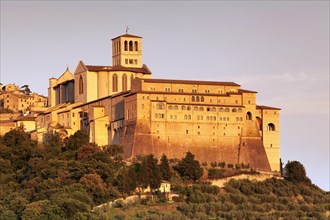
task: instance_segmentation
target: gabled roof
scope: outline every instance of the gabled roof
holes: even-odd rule
[[[71,80],[74,80],[74,78],[68,67],[67,67],[66,71],[58,78],[57,85],[64,83]]]
[[[143,64],[142,68],[131,67],[117,66],[101,66],[89,65],[85,65],[88,71],[94,72],[105,71],[124,71],[140,73],[148,74],[152,74],[150,70],[147,66],[148,65]]]
[[[125,35],[121,35],[112,39],[113,40],[121,37],[125,37],[138,38],[142,38],[142,37],[134,35],[128,34],[123,34]]]

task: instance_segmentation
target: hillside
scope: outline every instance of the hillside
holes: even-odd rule
[[[148,201],[145,206],[141,204],[127,205],[119,205],[121,208],[105,208],[97,213],[99,217],[113,219],[190,219],[288,219],[292,220],[297,219],[330,219],[330,195],[313,185],[307,184],[294,184],[285,180],[270,179],[262,182],[252,182],[248,180],[231,180],[223,189],[218,187],[205,184],[195,184],[191,186],[177,186],[172,189],[180,194],[177,198],[174,197],[175,202],[171,203],[157,202]]]
[[[231,180],[221,188],[211,185],[206,181],[200,179],[206,171],[189,151],[184,159],[168,160],[164,155],[160,161],[152,155],[136,158],[128,163],[122,160],[122,148],[118,146],[109,146],[103,149],[88,142],[88,137],[79,131],[63,142],[57,133],[45,135],[45,144],[41,145],[30,139],[29,135],[21,130],[13,130],[0,139],[0,219],[6,220],[15,219],[303,219],[329,219],[330,207],[330,194],[321,190],[310,182],[303,172],[293,172],[291,181],[273,178],[258,182],[245,179],[241,180]],[[136,189],[151,186],[152,196],[148,193],[144,195],[134,203],[129,205],[120,202],[114,207],[106,206],[93,212],[93,207],[123,197],[135,194],[141,195]],[[169,202],[168,197],[158,191],[161,179],[170,181],[172,193],[178,194]],[[240,172],[235,168],[231,168],[230,172]]]

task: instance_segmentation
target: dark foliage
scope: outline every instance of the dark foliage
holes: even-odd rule
[[[182,178],[189,180],[197,181],[198,180],[202,177],[203,173],[203,169],[198,161],[194,159],[195,157],[191,152],[187,152],[185,157],[181,159],[178,163],[178,165],[173,168],[177,171],[179,171],[178,172]]]
[[[307,177],[306,172],[304,167],[300,162],[296,161],[290,161],[285,165],[284,172],[284,178],[289,181],[296,183],[301,182],[310,182],[309,178]]]
[[[145,188],[149,186],[150,186],[151,191],[159,188],[161,183],[161,175],[159,167],[157,164],[158,162],[157,158],[153,157],[155,156],[151,154],[152,155],[147,155],[143,157],[141,165],[141,174],[140,174],[142,178],[141,178],[144,189]]]
[[[164,153],[161,158],[159,167],[161,176],[162,181],[163,180],[169,180],[171,176],[171,169],[169,163],[169,162],[166,155]]]

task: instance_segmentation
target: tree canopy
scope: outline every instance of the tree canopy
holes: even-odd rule
[[[297,183],[299,182],[303,182],[310,183],[310,179],[307,177],[305,169],[303,165],[298,161],[287,161],[289,162],[285,165],[284,172],[284,178],[289,181]]]
[[[194,159],[195,157],[191,152],[187,152],[185,157],[181,159],[178,163],[178,165],[173,168],[176,170],[177,170],[181,177],[186,179],[189,180],[197,181],[198,180],[203,176],[203,169],[198,161]]]

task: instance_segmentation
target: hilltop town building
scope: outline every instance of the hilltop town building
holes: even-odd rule
[[[30,92],[26,92],[26,90],[20,89],[20,87],[14,84],[8,84],[4,86],[0,83],[0,135],[2,135],[16,127],[24,127],[25,131],[29,132],[35,130],[35,113],[37,114],[47,109],[47,97],[40,95],[36,93],[31,93],[28,88],[28,86],[24,87]]]
[[[78,130],[85,130],[89,135],[90,141],[101,146],[116,144],[123,145],[125,157],[129,158],[141,154],[153,154],[159,157],[164,153],[169,157],[180,158],[184,156],[187,151],[191,151],[199,161],[235,163],[245,163],[256,169],[270,171],[279,171],[280,145],[279,119],[280,109],[256,104],[256,98],[257,92],[243,89],[237,84],[233,82],[223,82],[159,79],[151,79],[152,74],[148,67],[142,63],[142,37],[126,34],[112,39],[112,66],[103,66],[85,65],[83,61],[79,62],[73,75],[68,69],[57,79],[51,77],[49,85],[49,109],[36,117],[37,127],[36,133],[40,140],[45,132],[54,131],[64,131],[68,136]]]

